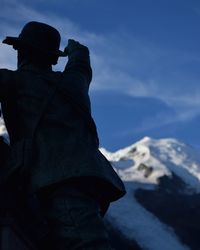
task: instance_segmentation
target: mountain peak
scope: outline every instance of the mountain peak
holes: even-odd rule
[[[149,137],[145,137],[137,142],[129,146],[112,153],[104,149],[101,149],[102,152],[108,159],[113,165],[115,169],[124,181],[130,180],[128,181],[140,182],[148,184],[154,184],[158,183],[160,177],[165,176],[170,176],[174,174],[178,175],[189,187],[200,193],[200,186],[199,182],[200,178],[200,161],[199,152],[193,148],[181,142],[174,138],[154,139]]]
[[[155,139],[148,137],[144,137],[143,139],[129,146],[112,153],[102,149],[101,150],[110,161],[116,171],[124,182],[127,192],[123,198],[111,205],[108,214],[109,221],[115,225],[128,239],[132,239],[136,241],[142,249],[157,250],[187,250],[191,249],[198,250],[200,242],[198,235],[199,229],[199,216],[200,204],[199,200],[200,194],[200,161],[199,152],[190,146],[183,143],[174,138]],[[188,231],[188,224],[190,229]]]

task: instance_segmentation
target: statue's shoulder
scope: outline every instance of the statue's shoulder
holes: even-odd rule
[[[0,71],[0,78],[1,82],[3,79],[5,81],[13,77],[16,73],[16,71],[7,69],[5,68],[1,68]]]
[[[17,72],[17,70],[13,70],[5,68],[0,68],[0,71],[4,72],[2,71],[7,72]]]
[[[0,99],[3,100],[3,99],[8,97],[13,91],[16,87],[16,71],[11,70],[7,69],[0,69],[0,88],[1,92],[0,95]]]
[[[13,74],[11,73],[15,72],[17,71],[7,69],[5,68],[0,68],[0,74],[10,74],[8,73]]]

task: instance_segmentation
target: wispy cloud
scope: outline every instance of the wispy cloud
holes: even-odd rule
[[[160,99],[176,110],[176,117],[163,119],[163,123],[173,122],[174,119],[179,120],[186,120],[198,114],[198,110],[200,103],[200,86],[197,78],[200,74],[196,76],[191,75],[187,76],[187,65],[192,64],[200,65],[200,58],[193,54],[188,54],[182,51],[174,51],[156,47],[154,44],[145,41],[124,30],[112,31],[108,34],[99,34],[82,29],[78,25],[67,18],[62,16],[58,16],[47,10],[44,12],[40,12],[29,5],[15,0],[3,1],[0,14],[1,25],[0,30],[0,38],[2,39],[7,35],[18,35],[21,28],[25,23],[31,20],[36,20],[48,23],[54,26],[61,32],[62,38],[62,50],[67,44],[68,38],[74,38],[84,43],[90,47],[91,53],[91,58],[94,74],[92,87],[92,91],[107,90],[113,90],[125,93],[132,96],[153,97]],[[16,52],[7,46],[1,44],[0,49],[0,67],[15,68],[16,62]],[[62,59],[59,64],[55,69],[61,71],[67,59]],[[149,120],[149,127],[151,123]]]
[[[59,30],[62,36],[61,46],[62,50],[67,44],[69,38],[77,39],[81,42],[86,44],[91,47],[98,44],[99,42],[103,42],[103,37],[94,33],[89,32],[86,30],[81,30],[78,25],[74,23],[65,17],[56,16],[53,12],[46,12],[44,13],[34,9],[24,4],[14,0],[9,0],[4,3],[2,7],[2,11],[0,13],[1,26],[0,27],[0,39],[2,40],[5,36],[9,35],[14,36],[18,36],[19,33],[23,25],[27,22],[34,20],[47,23],[53,26]],[[11,54],[15,57],[14,53],[11,53],[9,49],[6,49],[5,45],[0,45],[0,51],[3,51],[4,56],[3,57],[5,65],[10,65],[13,69],[13,64],[11,60]],[[57,69],[61,69],[61,66],[58,65]],[[6,57],[7,52],[8,56]],[[2,60],[1,63],[2,66]]]

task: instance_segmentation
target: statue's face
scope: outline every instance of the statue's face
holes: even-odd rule
[[[25,61],[25,57],[23,51],[21,50],[17,50],[17,65],[18,67],[23,63],[21,62]]]
[[[47,55],[43,53],[38,50],[33,49],[30,47],[23,47],[17,49],[17,65],[18,67],[23,64],[28,63],[32,63],[39,66],[47,67],[51,67],[51,65],[53,65],[57,64],[58,58],[58,56],[57,55],[53,57],[51,56],[47,56]]]
[[[30,51],[32,51],[28,48],[21,47],[23,48],[18,48],[17,51],[17,64],[18,68],[19,66],[28,62],[31,62],[31,55]]]

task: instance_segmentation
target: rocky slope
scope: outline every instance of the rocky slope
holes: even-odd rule
[[[184,250],[188,249],[195,250],[200,250],[200,240],[199,236],[200,226],[200,156],[199,152],[190,146],[178,141],[174,139],[166,139],[156,140],[146,137],[144,139],[130,146],[113,153],[109,152],[104,149],[100,149],[110,161],[117,172],[124,182],[127,190],[126,196],[111,205],[107,217],[108,223],[110,228],[112,243],[117,239],[117,244],[113,243],[114,249],[175,250]]]

